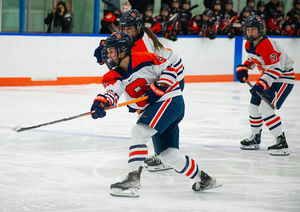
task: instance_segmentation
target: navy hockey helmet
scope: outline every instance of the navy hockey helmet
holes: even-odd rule
[[[136,26],[134,27],[139,31],[141,28],[143,24],[142,18],[138,10],[134,9],[127,11],[123,13],[120,19],[120,24],[121,30],[124,27]]]
[[[124,59],[126,56],[131,55],[132,48],[134,44],[132,38],[127,33],[123,32],[117,32],[115,33],[114,33],[107,38],[104,44],[104,47],[102,51],[102,59],[109,69],[111,69],[119,65],[122,59]],[[110,58],[108,56],[108,49],[111,48],[115,48],[117,53],[118,61],[119,62],[114,61]],[[119,58],[119,53],[125,53],[125,55],[123,58]]]
[[[213,14],[212,10],[208,9],[206,9],[203,14],[204,15],[210,18],[210,16],[211,18]]]
[[[256,15],[252,16],[249,16],[246,21],[244,27],[244,35],[245,39],[251,42],[255,40],[261,36],[262,36],[263,30],[263,24],[260,17]],[[248,37],[246,32],[247,28],[251,28],[252,27],[256,27],[258,30],[258,37],[254,38],[255,37]]]
[[[233,0],[226,0],[225,2],[225,6],[227,4],[229,4],[233,5]]]
[[[276,5],[276,7],[282,6],[284,9],[284,3],[282,1],[278,1]]]
[[[294,0],[293,5],[295,8],[296,4],[300,4],[300,0]]]
[[[151,11],[153,14],[154,9],[153,5],[149,4],[147,5],[146,6],[145,11]]]
[[[251,13],[252,9],[249,7],[245,7],[244,11],[242,12],[247,12]]]
[[[214,0],[212,5],[221,5],[222,4],[221,0]]]
[[[191,5],[191,0],[183,0],[182,3],[183,4],[187,4]]]
[[[260,7],[265,7],[265,2],[263,1],[258,1],[257,4],[257,9]]]
[[[169,9],[170,9],[168,4],[162,4],[161,7],[160,11],[169,11]]]

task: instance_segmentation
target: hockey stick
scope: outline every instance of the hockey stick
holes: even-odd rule
[[[257,91],[256,90],[256,94],[264,101],[273,109],[275,109],[275,106],[268,101],[263,95],[264,94],[262,94]],[[253,85],[247,80],[246,81],[246,82],[252,89]]]
[[[185,11],[185,12],[189,12],[194,9],[198,7],[200,5],[197,4],[193,6]],[[169,20],[169,21],[173,21],[178,15],[178,13],[175,13]]]
[[[81,117],[88,116],[95,112],[93,111],[89,112],[88,112],[81,114],[66,118],[50,122],[41,124],[39,125],[28,127],[23,127],[19,126],[19,125],[12,129],[13,130],[17,132],[20,132],[32,129],[38,128],[44,126],[55,124],[61,122],[67,121]],[[149,96],[145,96],[140,98],[139,98],[129,101],[125,102],[109,107],[105,109],[105,111],[120,107],[135,103],[143,101],[147,99],[148,97]]]
[[[223,31],[226,27],[230,25],[235,18],[237,16],[233,16],[230,20],[229,23],[228,23],[224,26],[222,27],[221,31]]]

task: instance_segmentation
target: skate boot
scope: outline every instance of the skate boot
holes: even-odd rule
[[[261,131],[263,130],[260,130],[258,134],[253,135],[252,134],[250,138],[247,138],[243,140],[240,142],[241,146],[240,148],[243,150],[256,150],[260,149],[260,145],[259,145],[261,142]]]
[[[128,197],[139,197],[139,191],[141,187],[140,181],[140,177],[142,170],[143,167],[141,166],[138,171],[139,172],[133,172],[129,173],[123,181],[115,183],[110,186],[111,192],[109,193],[113,196]]]
[[[147,157],[144,161],[144,168],[148,168],[148,163],[153,160],[154,157],[157,157],[156,152],[154,155]]]
[[[210,189],[218,187],[221,187],[222,185],[216,183],[216,179],[213,177],[211,177],[206,173],[201,170],[201,182],[195,182],[192,187],[193,190],[196,191],[201,191]]]
[[[172,169],[173,168],[162,163],[160,157],[158,155],[154,154],[154,156],[153,156],[151,161],[150,159],[147,163],[148,171],[152,172],[168,170]]]
[[[285,156],[289,155],[288,146],[288,144],[287,144],[284,132],[281,135],[276,138],[276,144],[273,145],[268,147],[269,153],[270,155],[277,156]]]

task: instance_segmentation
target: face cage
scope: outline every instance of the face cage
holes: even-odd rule
[[[101,52],[102,54],[102,59],[104,63],[105,63],[109,70],[110,70],[116,67],[117,65],[118,67],[118,64],[110,59],[108,56],[108,53],[107,48],[103,48]],[[116,53],[118,58],[118,52],[115,47]]]

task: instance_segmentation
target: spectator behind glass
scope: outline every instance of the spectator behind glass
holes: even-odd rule
[[[215,1],[213,0],[204,0],[203,3],[206,9],[214,10],[213,9],[213,5]],[[227,0],[221,0],[221,5],[222,11],[225,6],[225,1]]]
[[[191,0],[183,0],[182,3],[181,13],[180,22],[180,26],[181,30],[179,32],[180,35],[187,35],[188,25],[192,17],[192,13],[189,10],[191,6]]]
[[[122,14],[126,11],[130,10],[131,8],[131,6],[129,2],[123,2],[122,5],[121,11],[117,10],[110,12],[103,17],[101,21],[101,25],[100,34],[110,34],[114,32],[119,32],[120,19]]]
[[[214,23],[212,19],[213,13],[210,9],[206,9],[203,14],[200,14],[193,17],[190,22],[188,30],[188,34],[197,35],[198,35],[212,39],[216,38],[217,34],[217,32],[213,29],[213,25]]]
[[[250,10],[250,14],[251,16],[255,15],[256,12],[255,7],[255,0],[247,0],[247,4],[246,5],[243,9],[240,14],[241,17],[243,13],[246,8],[250,8],[251,12]]]
[[[291,17],[293,13],[296,13],[293,11],[298,10],[300,10],[300,0],[294,0],[293,4],[293,8],[289,11],[288,12],[286,15],[285,22],[288,22]]]
[[[214,31],[218,32],[219,33],[220,33],[219,29],[221,24],[221,20],[223,19],[223,14],[221,12],[222,4],[221,0],[214,0],[213,3],[213,16],[212,14],[213,27]]]
[[[235,35],[235,30],[233,26],[233,23],[237,23],[237,21],[238,15],[236,11],[232,9],[233,7],[233,0],[226,0],[225,3],[225,8],[223,12],[222,11],[222,16],[221,25],[218,33],[221,35],[228,35],[229,38],[233,38]]]
[[[47,17],[44,19],[44,23],[48,25],[47,33],[70,33],[72,22],[72,18],[70,14],[68,12],[66,5],[63,1],[59,1],[57,4],[57,5],[54,9],[53,7],[52,13],[49,13]]]
[[[269,17],[268,23],[267,26],[267,35],[281,35],[282,33],[282,28],[284,20],[284,4],[282,1],[278,1],[276,5],[275,13],[275,18]]]
[[[101,1],[105,4],[104,7],[104,16],[111,12],[118,10],[120,10],[120,0],[103,0]]]
[[[147,5],[144,13],[145,14],[143,18],[143,26],[150,28],[156,35],[160,30],[160,25],[155,18],[152,17],[153,13],[154,10],[153,5]]]
[[[174,33],[172,28],[173,22],[174,21],[170,20],[169,13],[170,9],[168,4],[163,4],[161,5],[160,14],[156,16],[155,17],[156,21],[160,24],[160,28],[159,26],[160,31],[156,34],[164,36],[165,38],[170,40],[175,41],[177,40],[177,36],[176,33]]]
[[[290,16],[288,20],[284,23],[284,28],[283,26],[284,31],[284,35],[294,36],[295,37],[299,37],[300,35],[300,9],[294,8],[293,8]]]
[[[238,21],[241,25],[241,27],[237,28],[236,29],[236,35],[243,35],[244,33],[244,26],[247,19],[249,17],[252,10],[251,8],[247,7],[246,7],[241,15],[241,16],[238,17]]]
[[[267,20],[270,18],[276,18],[275,14],[276,6],[278,2],[278,0],[271,0],[270,2],[266,4],[265,9],[265,10],[267,13]]]
[[[265,5],[264,1],[258,1],[257,4],[257,8],[256,15],[260,17],[263,24],[263,29],[262,34],[265,35],[266,35],[266,31],[267,19],[267,14],[265,10]]]

